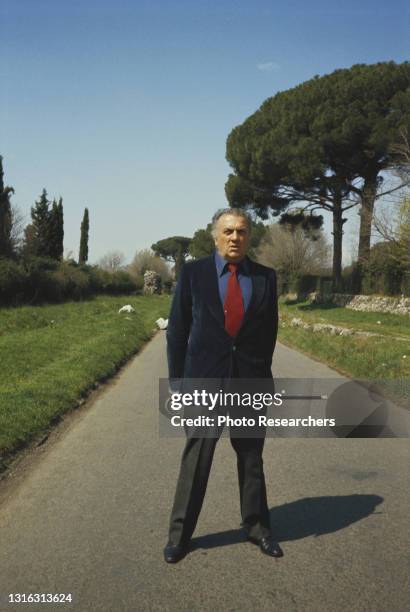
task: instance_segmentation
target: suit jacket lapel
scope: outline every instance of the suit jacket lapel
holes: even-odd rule
[[[252,294],[250,302],[248,308],[245,313],[242,325],[240,329],[239,333],[243,330],[247,323],[259,307],[263,299],[265,292],[265,278],[257,274],[255,269],[254,262],[247,257],[247,261],[249,267],[252,284]]]
[[[204,260],[204,270],[202,286],[204,290],[204,294],[203,297],[212,313],[224,329],[225,323],[223,308],[220,298],[217,273],[214,255],[211,255]]]

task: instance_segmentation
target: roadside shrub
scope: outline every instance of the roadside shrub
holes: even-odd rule
[[[100,268],[96,265],[91,266],[87,264],[82,264],[79,269],[83,271],[88,275],[90,286],[90,292],[98,294],[104,292],[104,286],[109,282],[110,274],[106,271]]]
[[[401,292],[404,296],[409,297],[410,297],[410,271],[405,271],[407,272],[404,272],[401,284]]]
[[[36,303],[44,301],[55,301],[60,296],[53,285],[52,272],[58,268],[59,262],[53,259],[45,257],[31,257],[22,261],[25,272],[24,289],[24,302],[29,303]]]
[[[27,257],[19,262],[8,258],[0,258],[0,305],[38,304],[44,302],[61,302],[67,300],[82,300],[101,293],[118,294],[142,293],[143,283],[143,277],[138,277],[134,280],[126,271],[121,270],[111,273],[98,267],[85,264],[80,265],[72,260],[60,261],[43,257]]]
[[[386,262],[386,265],[381,269],[376,269],[371,266],[369,266],[364,275],[362,287],[362,293],[367,294],[378,294],[390,296],[399,295],[401,292],[401,286],[403,274],[397,267]]]
[[[25,273],[22,267],[12,259],[0,258],[0,304],[5,305],[18,304],[24,297],[24,293]]]
[[[124,271],[116,271],[112,273],[107,273],[108,277],[106,282],[103,288],[104,292],[112,294],[128,293],[132,293],[136,291],[136,286],[130,275]]]
[[[56,270],[50,275],[54,286],[53,289],[54,293],[53,300],[58,301],[69,299],[80,300],[90,296],[91,292],[91,287],[90,278],[87,272],[71,265],[70,263],[62,262],[57,270]]]
[[[131,276],[133,281],[135,285],[135,292],[139,294],[142,294],[144,285],[144,277],[142,276],[134,276],[136,277]],[[165,281],[164,286],[165,284],[170,281]],[[171,282],[172,285],[172,280]]]
[[[317,275],[310,274],[306,274],[301,276],[298,283],[298,294],[306,295],[316,290],[318,279]]]
[[[350,266],[346,267],[343,271],[342,276],[342,292],[349,294],[359,294],[361,290],[361,278],[360,269],[356,262]]]
[[[379,242],[372,246],[370,252],[370,258],[364,270],[364,278],[362,288],[362,292],[367,294],[398,295],[401,293],[401,287],[404,271],[403,267],[397,256],[395,245],[388,242]]]
[[[163,292],[166,293],[171,294],[172,292],[174,281],[171,279],[169,279],[163,282]]]
[[[89,279],[89,285],[91,293],[107,293],[111,294],[128,293],[132,293],[136,291],[140,285],[142,290],[143,282],[142,277],[139,283],[135,282],[130,275],[130,274],[125,271],[121,270],[110,272],[96,265],[92,266],[86,265],[82,265],[79,269],[86,273]]]
[[[307,297],[309,293],[316,291],[323,294],[327,294],[332,292],[332,278],[329,274],[326,273],[322,274],[304,274],[300,276],[294,276],[287,278],[283,276],[280,280],[280,275],[278,275],[278,289],[279,294],[291,294],[293,303],[295,298],[292,296],[297,295],[297,301],[303,301]]]
[[[136,252],[132,262],[126,269],[135,283],[141,276],[143,279],[144,273],[148,270],[152,270],[158,273],[161,277],[162,283],[170,278],[170,266],[150,249],[143,249]]]

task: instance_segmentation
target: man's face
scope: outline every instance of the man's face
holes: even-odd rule
[[[246,254],[250,238],[247,220],[243,217],[227,214],[223,214],[218,220],[216,224],[214,241],[218,253],[228,261],[234,263],[241,261]]]

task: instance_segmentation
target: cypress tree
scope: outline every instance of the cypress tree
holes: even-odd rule
[[[88,258],[88,249],[89,227],[89,213],[87,208],[85,208],[83,219],[81,225],[80,246],[79,253],[79,264],[83,264],[87,262]]]
[[[52,211],[49,210],[49,202],[47,198],[47,193],[44,188],[39,199],[31,209],[31,213],[33,230],[33,238],[35,254],[36,256],[53,257],[52,233],[53,225],[53,218]]]
[[[59,215],[57,201],[53,198],[52,206],[50,212],[49,235],[49,241],[48,246],[49,252],[49,256],[55,259],[59,259],[58,253],[59,249],[58,229],[59,219]]]
[[[61,260],[63,258],[64,248],[64,228],[63,205],[63,201],[60,196],[58,204],[58,220],[57,229],[58,237],[57,258]]]
[[[35,234],[33,224],[29,224],[24,228],[23,251],[23,256],[28,258],[35,255],[37,251],[36,246]]]
[[[10,194],[14,193],[14,189],[10,187],[5,187],[3,179],[4,174],[3,171],[2,156],[0,156],[0,256],[10,257],[12,254],[12,242],[11,237],[12,221],[12,217],[10,201]]]
[[[49,228],[50,232],[49,245],[49,253],[50,257],[61,260],[63,256],[63,239],[64,235],[63,222],[63,216],[62,199],[60,196],[59,203],[54,199],[52,204],[52,208],[50,212],[50,224]]]

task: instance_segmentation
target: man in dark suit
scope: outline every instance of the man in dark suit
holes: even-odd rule
[[[250,260],[246,255],[250,239],[251,222],[245,211],[238,209],[222,209],[215,214],[213,220],[213,234],[216,250],[214,255],[185,264],[181,270],[174,296],[167,331],[167,350],[170,386],[179,379],[219,378],[226,380],[233,379],[272,378],[271,365],[277,334],[278,316],[276,280],[275,271]],[[176,563],[186,555],[203,502],[214,452],[218,437],[196,436],[188,433],[181,461],[181,465],[169,527],[169,540],[164,550],[165,562]],[[262,552],[274,557],[283,556],[282,548],[271,538],[262,456],[264,437],[237,437],[231,428],[230,439],[237,456],[242,524],[250,541],[259,545]]]

